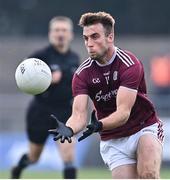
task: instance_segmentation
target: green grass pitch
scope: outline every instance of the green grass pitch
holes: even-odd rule
[[[89,168],[91,169],[80,169],[78,174],[78,178],[83,179],[111,179],[111,172],[110,174],[109,170],[105,169]],[[61,172],[49,171],[35,171],[25,170],[23,173],[22,178],[27,179],[62,179]],[[161,170],[161,178],[164,179],[170,179],[170,171],[167,167],[165,170],[165,168]],[[0,179],[6,179],[10,178],[10,174],[9,171],[1,171],[0,169]]]

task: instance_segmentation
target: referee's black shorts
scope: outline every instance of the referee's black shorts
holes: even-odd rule
[[[59,106],[54,108],[52,107],[42,105],[34,101],[32,101],[29,106],[26,117],[26,127],[28,138],[31,142],[38,144],[44,144],[49,134],[48,131],[50,129],[54,129],[56,128],[56,124],[55,120],[50,119],[50,115],[53,114],[58,118],[61,122],[66,123],[71,114],[71,106],[69,102],[64,104],[65,105],[61,104]]]

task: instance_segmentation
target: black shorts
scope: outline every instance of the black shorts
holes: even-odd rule
[[[51,119],[50,120],[50,115],[53,114],[58,118],[61,122],[66,123],[71,114],[71,107],[69,103],[65,103],[64,105],[59,105],[59,106],[54,108],[52,107],[42,105],[34,101],[30,103],[30,105],[27,112],[26,119],[26,127],[29,140],[34,143],[40,144],[44,144],[49,134],[47,130],[56,128],[56,121]]]

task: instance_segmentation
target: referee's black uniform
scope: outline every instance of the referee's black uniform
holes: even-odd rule
[[[50,120],[50,114],[54,114],[59,120],[65,123],[71,114],[72,97],[72,93],[71,84],[73,75],[79,64],[79,59],[78,55],[74,52],[70,50],[64,54],[59,53],[51,44],[49,46],[41,50],[36,52],[28,57],[33,58],[37,58],[42,60],[48,64],[52,72],[60,69],[62,73],[62,77],[60,82],[56,84],[52,84],[48,89],[48,90],[41,94],[35,96],[29,106],[26,119],[27,121],[27,130],[29,141],[40,144],[44,144],[48,136],[48,129],[55,129],[56,125],[54,121]]]

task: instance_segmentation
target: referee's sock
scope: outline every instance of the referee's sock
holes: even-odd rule
[[[64,163],[63,178],[66,179],[76,179],[77,177],[77,170],[73,163],[74,162],[66,162]]]
[[[27,167],[28,165],[32,164],[29,159],[27,154],[24,154],[19,161],[17,166],[14,167],[11,172],[11,179],[19,179],[21,175],[23,169]]]

